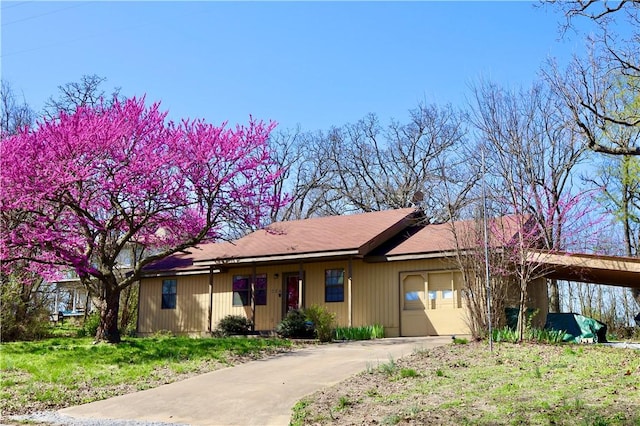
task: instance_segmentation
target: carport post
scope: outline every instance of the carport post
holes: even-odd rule
[[[347,287],[348,307],[348,326],[352,328],[352,259],[353,258],[349,257],[348,262],[348,276]]]
[[[251,332],[255,331],[256,313],[255,295],[256,279],[256,264],[252,264],[251,287],[251,324]]]
[[[209,271],[209,299],[208,314],[208,318],[207,323],[208,321],[207,329],[208,333],[212,333],[212,318],[213,300],[214,268],[213,266],[210,266]]]
[[[304,301],[303,294],[303,265],[301,261],[299,264],[298,286],[298,309],[304,308],[303,307],[303,299]]]

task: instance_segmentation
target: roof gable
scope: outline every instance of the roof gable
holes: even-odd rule
[[[465,220],[439,224],[427,225],[410,234],[402,241],[388,250],[385,255],[388,259],[396,256],[413,255],[434,253],[441,254],[450,253],[456,250],[466,250],[484,245],[483,226],[481,222],[470,220]],[[508,244],[526,224],[530,218],[522,216],[511,215],[490,219],[488,226],[491,247],[499,247]]]
[[[292,257],[308,255],[339,254],[362,256],[368,253],[415,222],[417,211],[412,208],[399,209],[341,216],[322,217],[275,223],[261,230],[256,231],[232,243],[215,243],[201,245],[192,250],[194,264],[259,258],[263,260],[285,256]]]

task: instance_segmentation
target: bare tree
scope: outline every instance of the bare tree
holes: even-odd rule
[[[590,149],[599,152],[615,155],[640,155],[640,147],[637,143],[629,144],[629,139],[619,136],[630,130],[636,133],[640,132],[640,1],[635,0],[614,2],[585,0],[551,1],[564,13],[566,20],[563,29],[574,28],[572,20],[581,18],[589,20],[595,24],[596,30],[588,39],[590,46],[590,55],[586,58],[575,57],[563,73],[553,62],[544,73],[550,84],[563,99],[577,127],[585,138]]]
[[[463,125],[463,117],[449,106],[442,108],[432,105],[420,105],[411,111],[409,122],[405,124],[395,121],[383,128],[375,114],[371,114],[356,123],[332,129],[315,145],[319,147],[316,155],[328,161],[329,167],[327,171],[330,178],[323,183],[323,192],[338,213],[346,211],[371,211],[420,205],[432,222],[446,221],[448,209],[441,197],[434,195],[434,188],[439,188],[444,179],[460,189],[454,201],[458,209],[466,203],[464,195],[474,183],[473,179],[463,178],[458,169],[463,160],[455,155],[455,150],[464,143],[466,130]],[[415,195],[420,193],[425,195],[421,202]]]
[[[598,171],[595,175],[585,176],[585,180],[601,191],[598,200],[604,208],[622,228],[622,244],[618,244],[617,247],[624,247],[622,254],[632,257],[640,255],[640,157],[624,155],[611,158],[601,164]],[[640,290],[633,287],[630,291],[636,301],[640,304]]]
[[[485,149],[487,154],[493,188],[491,192],[504,200],[501,213],[514,213],[533,218],[539,231],[539,242],[546,250],[558,250],[565,247],[571,242],[565,234],[566,210],[572,208],[579,200],[579,194],[571,192],[575,167],[583,156],[584,150],[571,126],[567,126],[563,106],[554,94],[540,85],[534,85],[530,90],[517,92],[506,90],[488,82],[482,82],[473,88],[474,101],[472,121],[478,130],[480,138],[486,142]],[[556,312],[560,310],[558,283],[553,279],[549,284],[550,298],[550,310]],[[522,244],[531,242],[521,240]]]
[[[288,204],[280,206],[272,212],[270,220],[276,221],[300,219],[331,214],[330,206],[335,206],[338,201],[335,193],[331,194],[324,192],[331,175],[329,162],[323,154],[321,145],[324,138],[321,132],[304,132],[299,128],[292,130],[283,130],[275,132],[270,136],[270,142],[275,154],[275,160],[283,172],[274,189],[274,195],[281,197],[288,196],[290,200]]]
[[[21,103],[17,98],[10,84],[3,79],[0,83],[0,134],[4,136],[9,135],[16,134],[19,129],[31,126],[35,120],[35,114],[23,98]]]
[[[108,95],[103,88],[104,83],[106,83],[107,78],[94,74],[90,75],[83,75],[78,82],[71,82],[58,86],[59,93],[57,97],[51,96],[45,104],[43,112],[44,117],[51,119],[57,117],[62,110],[68,114],[75,112],[78,107],[85,106],[97,106],[102,100],[106,105],[110,105],[113,100],[121,98],[119,97],[120,88],[116,88]]]

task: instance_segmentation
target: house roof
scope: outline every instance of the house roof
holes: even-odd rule
[[[428,225],[421,228],[385,253],[385,257],[389,260],[401,260],[408,257],[419,255],[423,257],[428,254],[433,254],[439,256],[459,250],[465,250],[484,245],[484,236],[482,223],[472,220],[466,220],[440,224]],[[490,246],[495,247],[503,246],[513,239],[516,234],[520,231],[529,218],[521,216],[511,215],[489,220],[488,228],[490,239]]]
[[[406,228],[414,224],[418,213],[414,208],[399,209],[341,216],[322,217],[274,223],[263,229],[254,232],[234,242],[201,245],[193,253],[194,264],[217,264],[227,262],[236,262],[278,260],[286,260],[291,258],[320,257],[345,255],[364,256]]]
[[[284,261],[345,256],[361,257],[366,255],[419,220],[421,212],[413,208],[400,209],[349,215],[313,218],[275,223],[233,242],[211,243],[200,245],[190,249],[188,253],[179,253],[163,259],[149,266],[146,271],[172,271],[186,273],[204,270],[211,266],[260,262]]]
[[[369,261],[395,261],[447,256],[457,249],[469,249],[484,243],[482,225],[474,221],[460,221],[444,224],[424,225],[420,210],[408,208],[352,215],[325,217],[275,223],[262,230],[254,232],[234,242],[204,244],[193,248],[186,253],[178,253],[156,262],[147,268],[147,276],[201,273],[210,269],[253,263],[304,261],[347,257],[362,258]],[[640,259],[597,255],[538,252],[531,251],[529,261],[544,264],[550,278],[635,287],[640,288]],[[505,246],[523,227],[525,218],[521,216],[506,216],[489,221],[490,243],[492,247]],[[459,240],[454,239],[454,229]]]

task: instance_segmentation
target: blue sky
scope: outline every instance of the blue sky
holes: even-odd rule
[[[160,101],[172,118],[204,118],[211,122],[246,122],[249,116],[278,121],[281,128],[324,129],[356,120],[373,111],[385,122],[392,118],[404,120],[408,111],[420,102],[465,106],[470,86],[481,77],[512,87],[531,84],[544,60],[554,56],[563,62],[584,47],[580,36],[559,39],[558,26],[563,17],[552,9],[536,7],[530,2],[101,2],[1,1],[2,38],[1,63],[2,76],[35,110],[40,110],[49,96],[56,94],[58,85],[77,80],[84,74],[96,74],[108,78],[106,88],[119,87],[124,96],[146,95],[148,101]]]

